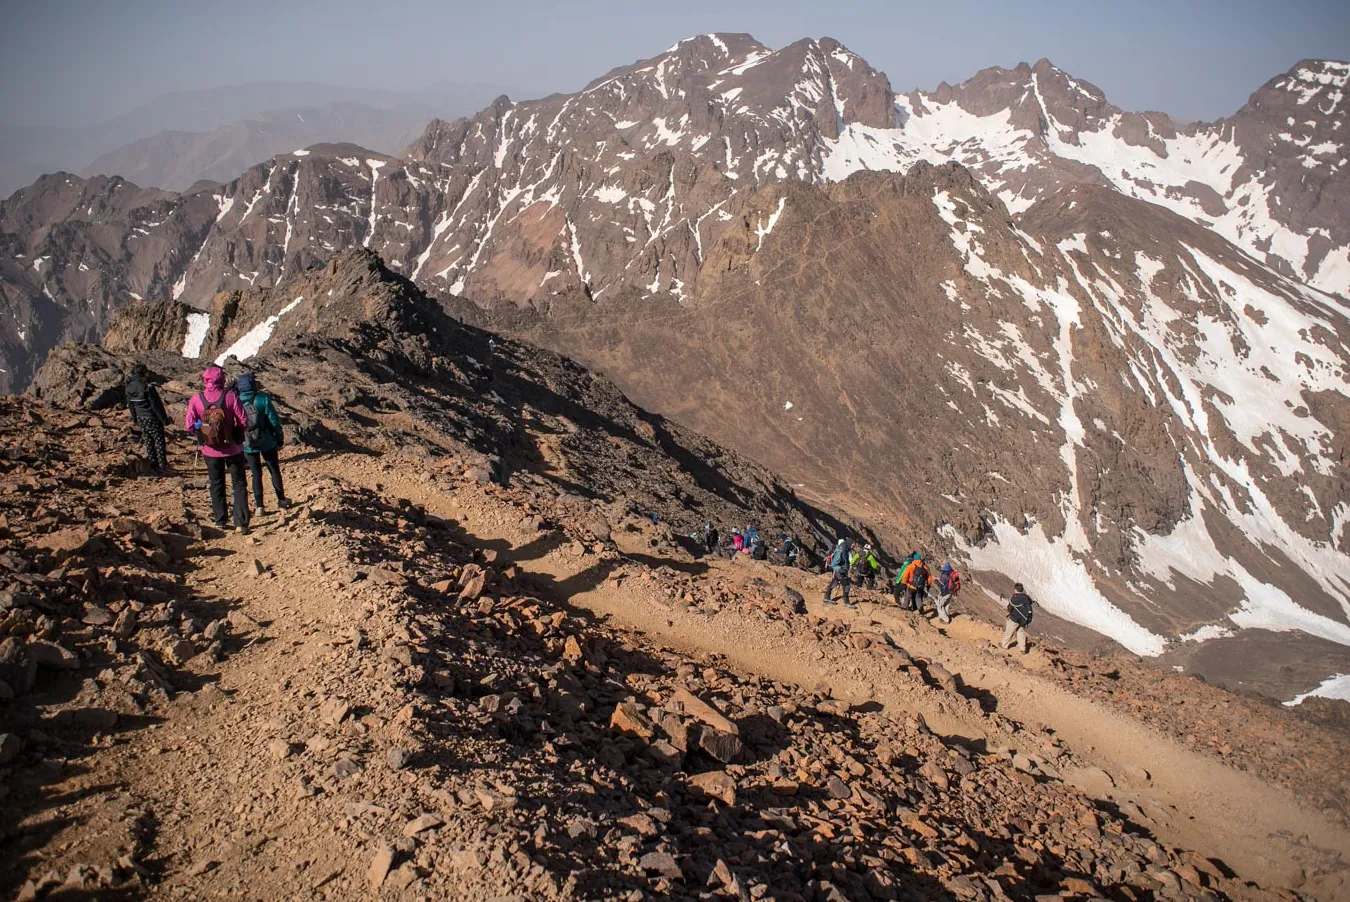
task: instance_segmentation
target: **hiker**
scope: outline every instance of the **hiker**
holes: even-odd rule
[[[865,544],[862,550],[853,555],[852,567],[858,586],[866,585],[869,589],[875,589],[877,577],[881,570],[881,565],[875,556],[871,544]]]
[[[167,471],[168,467],[164,428],[170,421],[164,405],[155,387],[151,381],[148,369],[144,364],[137,364],[133,367],[125,388],[126,401],[132,421],[141,431],[147,457],[153,471],[157,473]]]
[[[1021,653],[1027,654],[1027,630],[1033,618],[1033,600],[1026,592],[1022,583],[1015,583],[1014,592],[1009,600],[1003,636],[1000,646],[1004,649],[1010,648],[1015,640]]]
[[[898,580],[904,591],[904,600],[901,606],[905,609],[922,613],[924,601],[931,581],[929,572],[921,556],[916,553],[913,558],[902,570]]]
[[[959,572],[952,567],[950,561],[945,561],[940,570],[935,582],[937,589],[937,596],[934,603],[938,618],[944,624],[950,623],[951,619],[949,607],[952,601],[961,589],[961,580]]]
[[[757,528],[752,525],[747,525],[743,533],[744,549],[745,553],[750,554],[753,550],[753,545],[756,540],[760,538]]]
[[[232,490],[233,522],[237,532],[242,534],[248,531],[249,516],[243,447],[239,440],[245,426],[245,415],[237,393],[225,390],[223,369],[212,365],[202,372],[203,389],[189,400],[185,417],[185,429],[195,436],[207,467],[214,520],[216,527],[226,528],[228,511],[225,495],[225,478],[228,470]]]
[[[756,531],[750,539],[748,551],[752,559],[762,561],[767,559],[767,546],[762,537]]]
[[[891,589],[893,597],[897,606],[903,609],[907,609],[907,594],[904,582],[909,566],[920,557],[920,553],[916,551],[907,556],[899,565]]]
[[[708,522],[705,526],[702,532],[702,542],[706,555],[711,555],[715,553],[718,547],[719,541],[719,536],[718,531],[712,523]]]
[[[787,534],[781,535],[781,544],[778,552],[783,558],[785,563],[789,566],[795,566],[801,553],[800,547],[795,540]]]
[[[278,453],[284,444],[284,433],[279,415],[270,396],[262,391],[255,376],[246,372],[239,376],[237,382],[238,395],[245,414],[244,443],[244,455],[250,474],[256,513],[260,515],[265,513],[262,478],[263,464],[267,466],[279,510],[290,508],[290,503],[285,496]]]
[[[746,546],[744,537],[739,530],[733,530],[731,538],[732,546],[732,558],[736,553],[744,551]]]
[[[849,576],[851,540],[846,537],[839,540],[826,563],[831,572],[831,579],[825,592],[824,603],[831,606],[836,603],[831,597],[836,584],[842,588],[843,602],[846,608],[855,609],[856,605],[850,601],[850,580]]]

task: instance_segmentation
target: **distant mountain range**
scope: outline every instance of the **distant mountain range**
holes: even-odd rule
[[[833,39],[804,40],[774,51],[746,35],[703,35],[598,78],[578,93],[519,103],[501,97],[473,117],[435,121],[398,157],[343,143],[297,148],[252,167],[228,183],[172,194],[105,177],[47,176],[0,205],[0,336],[6,389],[18,390],[57,341],[101,336],[110,311],[130,297],[179,300],[208,329],[238,303],[237,290],[280,285],[355,245],[368,247],[464,318],[527,337],[602,370],[637,401],[758,459],[820,498],[869,522],[899,547],[935,547],[968,563],[992,592],[1024,578],[1047,610],[1082,632],[1181,667],[1243,659],[1255,673],[1290,668],[1305,678],[1350,670],[1350,311],[1350,228],[1344,107],[1350,63],[1308,60],[1263,85],[1240,111],[1218,123],[1179,125],[1161,114],[1125,112],[1049,61],[985,70],[963,84],[897,96],[885,75]],[[282,297],[259,317],[286,316]]]
[[[503,93],[519,96],[519,90],[490,84],[437,83],[418,90],[397,91],[290,82],[260,82],[170,93],[107,121],[83,127],[31,127],[0,124],[0,197],[5,197],[44,174],[67,171],[135,178],[142,185],[182,190],[201,178],[230,179],[249,166],[297,146],[325,141],[357,141],[376,149],[395,151],[407,143],[407,135],[434,116],[451,117],[473,112]],[[281,127],[294,113],[306,117],[307,128]],[[173,164],[170,157],[183,150],[186,161]]]

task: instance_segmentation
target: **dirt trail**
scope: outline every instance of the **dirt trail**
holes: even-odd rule
[[[1163,840],[1195,849],[1225,862],[1241,876],[1264,884],[1299,888],[1308,870],[1350,860],[1350,835],[1318,813],[1300,806],[1284,791],[1189,748],[1115,709],[1074,694],[1036,673],[1049,665],[1035,649],[1025,657],[996,649],[997,630],[988,624],[961,616],[941,632],[927,621],[882,604],[864,602],[857,612],[820,604],[824,577],[738,560],[712,562],[712,573],[740,583],[755,577],[793,586],[807,598],[809,612],[889,632],[913,655],[938,662],[960,678],[971,694],[986,694],[998,712],[1028,728],[1014,737],[990,731],[988,720],[881,667],[873,660],[777,633],[728,609],[711,616],[628,584],[616,589],[609,581],[572,596],[569,602],[687,653],[723,656],[729,664],[777,680],[810,687],[825,686],[840,699],[877,701],[898,715],[918,710],[936,731],[997,747],[1036,747],[1027,735],[1047,727],[1077,761],[1062,776],[1096,799],[1115,805]],[[356,462],[344,475],[380,485],[459,523],[477,538],[520,544],[531,537],[505,505],[498,511],[477,501],[469,505],[418,480]],[[576,575],[578,564],[573,556],[550,553],[514,562],[526,572],[559,582]]]

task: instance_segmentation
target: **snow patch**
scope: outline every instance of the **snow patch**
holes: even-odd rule
[[[1350,674],[1337,674],[1326,679],[1320,684],[1307,692],[1298,695],[1283,704],[1286,706],[1296,706],[1311,697],[1320,697],[1350,701]]]
[[[198,358],[209,331],[211,315],[205,312],[193,312],[186,315],[186,329],[181,353],[184,358],[193,359]]]
[[[249,359],[257,354],[270,338],[281,318],[294,309],[304,300],[303,295],[295,299],[275,314],[264,319],[237,340],[215,359],[215,363],[218,367],[231,357],[241,361]]]

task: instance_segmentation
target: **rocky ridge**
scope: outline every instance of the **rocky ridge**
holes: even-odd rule
[[[661,576],[571,520],[564,494],[482,485],[466,474],[428,480],[433,494],[479,510],[472,519],[512,516],[532,541],[504,550],[468,531],[469,509],[458,522],[361,483],[412,472],[419,458],[390,454],[367,475],[352,454],[292,464],[298,513],[262,524],[252,537],[223,537],[197,526],[203,492],[193,477],[149,484],[136,476],[133,436],[79,411],[9,399],[0,436],[10,491],[2,495],[8,583],[46,590],[42,599],[7,588],[5,674],[36,674],[5,700],[14,729],[0,740],[7,797],[3,880],[26,899],[79,891],[169,898],[223,889],[262,898],[448,895],[479,898],[1001,899],[1037,894],[1066,898],[1289,898],[1233,876],[1228,864],[1157,840],[1114,806],[1097,802],[1060,780],[1076,753],[963,697],[959,679],[881,632],[759,607],[767,620],[796,619],[809,633],[859,649],[989,723],[994,742],[970,744],[935,734],[920,717],[737,671],[714,657],[691,657],[594,621],[527,565],[552,535],[562,540],[549,555],[604,569],[613,584]],[[1303,879],[1314,896],[1343,885],[1339,870],[1314,866]],[[174,465],[191,469],[185,447],[175,445]],[[71,449],[53,468],[51,449]]]
[[[1142,175],[1127,190],[1064,148],[1123,147],[1181,165],[1187,149],[1147,140],[1161,119],[1130,119],[1050,64],[984,73],[963,89],[895,101],[885,77],[834,41],[805,41],[772,53],[746,36],[702,36],[598,79],[581,93],[526,103],[498,102],[474,118],[436,124],[400,159],[333,144],[278,157],[227,184],[164,201],[185,211],[146,220],[144,251],[122,257],[153,296],[191,304],[183,350],[213,353],[233,314],[214,300],[244,286],[286,284],[356,243],[378,250],[390,267],[442,293],[456,315],[496,328],[509,328],[605,371],[645,406],[678,418],[778,470],[814,496],[888,530],[892,543],[940,546],[991,573],[1045,580],[1046,607],[1074,627],[1214,673],[1205,644],[1292,632],[1277,668],[1296,661],[1297,676],[1262,675],[1265,690],[1288,698],[1342,671],[1350,635],[1344,534],[1344,303],[1303,283],[1310,271],[1262,257],[1265,237],[1199,222],[1185,203],[1139,203]],[[76,183],[55,181],[0,211],[14,225],[16,276],[58,297],[75,258],[48,273],[39,199],[63,213],[62,234],[85,236],[94,228]],[[1335,65],[1302,69],[1261,93],[1250,110],[1321,105],[1335,132]],[[1006,113],[1020,157],[1001,160],[997,171],[951,149],[983,147],[935,124],[982,128]],[[88,330],[106,329],[112,289],[99,288],[77,315]],[[1309,177],[1334,196],[1338,165],[1313,155]],[[295,319],[295,294],[266,312],[283,334]],[[1034,171],[1037,181],[1009,187],[993,176]],[[911,441],[914,421],[932,422],[933,443]],[[1271,188],[1251,163],[1243,194]],[[1230,212],[1258,209],[1230,192],[1220,199]],[[1236,151],[1221,149],[1221,171],[1238,173]],[[1229,125],[1249,150],[1259,129]],[[1294,211],[1288,177],[1274,206]],[[929,164],[957,155],[971,170]],[[765,346],[766,323],[782,330],[781,341]],[[1270,153],[1307,157],[1287,141]],[[877,156],[847,155],[862,140]],[[856,170],[910,167],[905,175]]]

